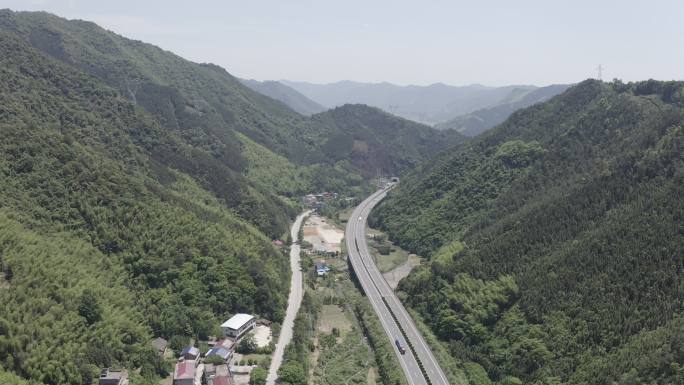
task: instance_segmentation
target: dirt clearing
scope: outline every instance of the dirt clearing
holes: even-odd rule
[[[254,328],[253,335],[254,339],[258,347],[265,347],[269,345],[272,339],[271,334],[271,329],[268,327],[263,325],[259,325]]]
[[[344,231],[338,228],[333,224],[329,224],[326,219],[314,214],[310,216],[303,226],[303,237],[305,241],[311,244],[314,252],[333,253],[339,253],[341,250],[341,242],[344,237]]]
[[[384,277],[392,289],[396,289],[400,280],[406,277],[411,271],[415,267],[420,265],[421,259],[417,255],[413,254],[409,254],[408,259],[405,263],[383,274]]]

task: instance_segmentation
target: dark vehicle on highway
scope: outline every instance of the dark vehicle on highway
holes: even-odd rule
[[[395,339],[395,343],[398,349],[402,355],[405,354],[406,350],[399,340],[400,339]]]

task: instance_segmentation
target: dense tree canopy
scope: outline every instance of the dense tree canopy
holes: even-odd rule
[[[287,257],[270,242],[284,235],[297,208],[298,195],[315,191],[338,191],[347,195],[360,194],[368,187],[363,175],[402,171],[450,144],[437,138],[456,138],[419,124],[392,117],[377,110],[355,105],[314,119],[303,117],[276,101],[245,88],[221,67],[192,63],[153,46],[118,36],[89,22],[65,20],[48,14],[0,10],[0,224],[3,230],[0,236],[0,368],[41,384],[88,384],[101,366],[120,365],[141,370],[133,372],[153,384],[162,366],[149,345],[151,337],[162,336],[176,346],[217,333],[220,322],[235,312],[254,313],[276,321],[284,317],[289,271]],[[391,148],[408,148],[401,157],[385,155],[359,163],[335,154],[339,145],[329,137],[339,137],[344,129],[369,142],[372,150],[386,145],[377,138],[395,131],[399,133]]]
[[[681,382],[684,297],[684,204],[684,84],[675,82],[605,83],[585,81],[550,101],[515,113],[503,124],[461,148],[443,154],[406,178],[374,215],[374,222],[388,230],[392,239],[410,249],[431,257],[431,263],[418,269],[399,285],[406,301],[422,315],[458,361],[463,363],[472,382],[597,384],[628,383],[668,384]],[[486,377],[475,366],[485,369]]]
[[[0,41],[0,130],[3,139],[0,143],[0,263],[2,269],[0,323],[0,366],[28,378],[47,384],[88,384],[98,367],[116,364],[143,369],[140,373],[155,376],[156,355],[148,347],[152,335],[205,337],[215,333],[219,320],[237,311],[255,312],[278,321],[283,315],[288,277],[287,259],[260,230],[241,218],[240,211],[203,186],[196,176],[164,166],[155,159],[155,146],[177,146],[179,152],[192,151],[143,112],[94,79],[44,57],[19,40],[3,32]],[[249,199],[241,199],[241,204],[250,205]],[[254,190],[246,192],[260,199]],[[263,210],[277,210],[265,204]]]

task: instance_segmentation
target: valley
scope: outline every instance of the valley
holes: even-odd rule
[[[555,6],[570,17],[579,6],[508,4],[490,18],[468,12],[482,5],[426,7],[413,4],[364,4],[362,13],[349,4],[272,4],[257,10],[250,4],[194,4],[192,11],[179,4],[123,6],[51,0],[0,11],[0,385],[523,385],[667,385],[684,383],[684,103],[684,81],[647,79],[654,73],[666,74],[669,67],[640,63],[638,79],[604,81],[602,64],[590,79],[583,71],[591,52],[611,57],[610,72],[639,65],[638,55],[628,61],[614,51],[626,39],[654,61],[667,55],[675,68],[679,57],[631,35],[654,36],[647,17],[635,21],[624,9],[599,10],[601,25],[631,26],[605,38],[613,43],[597,48],[577,30],[542,49],[528,45],[568,31],[548,22],[559,16],[535,13]],[[529,70],[518,64],[537,65],[548,59],[560,68]],[[676,43],[672,31],[649,41]],[[664,31],[672,25],[661,15]],[[393,19],[406,7],[413,11]]]

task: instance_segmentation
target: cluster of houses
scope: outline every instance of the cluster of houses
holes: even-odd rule
[[[182,350],[178,361],[175,366],[173,374],[173,385],[231,385],[233,382],[228,363],[232,355],[234,342],[227,339],[222,339],[215,344],[204,356],[205,360],[213,356],[219,357],[218,364],[202,363],[202,360],[199,349],[195,347],[187,347]]]
[[[239,313],[230,318],[221,325],[222,339],[208,342],[210,348],[203,356],[198,348],[193,346],[185,347],[180,353],[179,358],[175,365],[173,373],[173,385],[233,385],[233,377],[229,366],[237,341],[255,327],[257,322],[254,315]],[[101,371],[98,379],[100,385],[129,385],[128,371],[124,369],[105,368]],[[157,338],[150,343],[156,349],[158,354],[162,357],[166,354],[168,342],[161,338]],[[211,363],[205,362],[210,359]]]
[[[338,193],[332,192],[322,192],[324,193],[311,194],[305,195],[302,199],[302,203],[306,206],[315,209],[321,209],[326,207],[327,202],[333,199],[338,199]]]
[[[198,348],[190,346],[183,349],[173,371],[173,385],[231,385],[233,381],[229,365],[237,341],[256,326],[256,318],[252,315],[239,313],[235,315],[221,325],[223,339],[210,343],[211,349],[202,357]],[[203,363],[211,358],[212,363]]]

